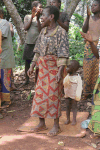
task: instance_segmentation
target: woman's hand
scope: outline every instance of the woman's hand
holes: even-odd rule
[[[62,80],[62,75],[64,68],[63,64],[61,67],[60,65],[58,72],[56,76],[56,81],[59,82],[60,82],[61,78]]]
[[[36,62],[34,60],[28,71],[27,72],[28,77],[29,76],[33,73],[35,65],[36,65]]]
[[[91,15],[90,9],[88,5],[87,6],[87,17],[90,17]]]
[[[32,12],[32,18],[36,17],[35,16],[36,11],[36,7],[33,7]]]
[[[90,35],[89,31],[86,33],[84,33],[80,31],[80,33],[84,39],[90,42],[94,42],[93,41],[91,34]]]
[[[59,70],[56,76],[56,81],[59,82],[60,82],[60,81],[62,77],[62,75],[60,71]]]

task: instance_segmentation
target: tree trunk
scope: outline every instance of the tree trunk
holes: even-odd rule
[[[78,4],[81,0],[66,0],[66,4],[64,10],[65,11],[68,13],[69,17],[70,19],[75,10]]]
[[[23,23],[21,18],[17,11],[17,10],[12,1],[13,0],[3,0],[4,3],[12,19],[17,31],[21,41],[21,44],[24,44],[25,40],[24,24]]]

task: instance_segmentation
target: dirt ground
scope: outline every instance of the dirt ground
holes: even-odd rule
[[[16,129],[21,125],[30,117],[30,113],[31,109],[32,101],[34,94],[34,86],[35,88],[34,81],[34,73],[31,79],[30,77],[30,84],[26,86],[22,87],[20,87],[22,83],[23,83],[25,79],[24,72],[19,70],[18,69],[15,73],[14,71],[14,78],[15,84],[18,89],[18,91],[12,91],[11,94],[11,99],[12,103],[9,108],[4,109],[3,108],[2,113],[4,117],[3,119],[0,119],[0,150],[95,150],[95,148],[99,149],[96,144],[100,143],[98,141],[97,139],[94,143],[94,140],[90,140],[90,132],[88,129],[86,136],[83,138],[76,138],[60,136],[50,137],[44,134],[26,133],[22,133],[17,131]],[[90,106],[88,106],[86,102],[80,102],[78,104],[78,111],[89,111],[91,110]],[[62,110],[66,110],[66,107],[64,99],[62,99],[62,103],[61,105]],[[62,140],[63,144],[63,145],[59,144]],[[82,70],[81,68],[80,73],[82,76]],[[91,100],[90,98],[87,102],[91,102]]]

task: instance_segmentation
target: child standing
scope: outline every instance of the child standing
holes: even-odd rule
[[[64,90],[66,101],[66,108],[67,106],[66,110],[67,120],[65,123],[65,124],[69,124],[70,122],[70,113],[72,107],[73,117],[72,125],[74,125],[76,124],[77,108],[77,100],[78,102],[81,98],[82,88],[82,81],[80,75],[75,72],[79,69],[80,66],[78,61],[74,60],[73,60],[69,63],[71,64],[67,67],[67,71],[68,75],[64,78],[63,84],[64,86]]]

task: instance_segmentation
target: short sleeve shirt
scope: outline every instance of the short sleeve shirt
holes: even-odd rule
[[[62,27],[58,25],[54,31],[52,32],[50,36],[46,36],[47,27],[43,28],[39,36],[35,46],[34,51],[35,53],[39,53],[41,55],[39,56],[53,55],[57,56],[59,58],[63,57],[64,58],[68,58],[69,56],[69,48],[68,37],[67,33]]]
[[[27,31],[25,43],[28,44],[35,44],[35,43],[37,39],[39,34],[37,22],[36,17],[33,18],[33,19],[30,27]],[[31,19],[31,15],[26,15],[24,19],[24,22],[27,22]]]
[[[12,40],[10,28],[9,22],[4,19],[1,19],[0,22],[0,29],[2,33],[2,35],[4,38],[4,40],[2,42],[2,47],[1,45],[2,49],[2,53],[0,55],[1,62],[0,63],[0,69],[9,68],[13,68],[15,64],[14,55],[12,44]]]

